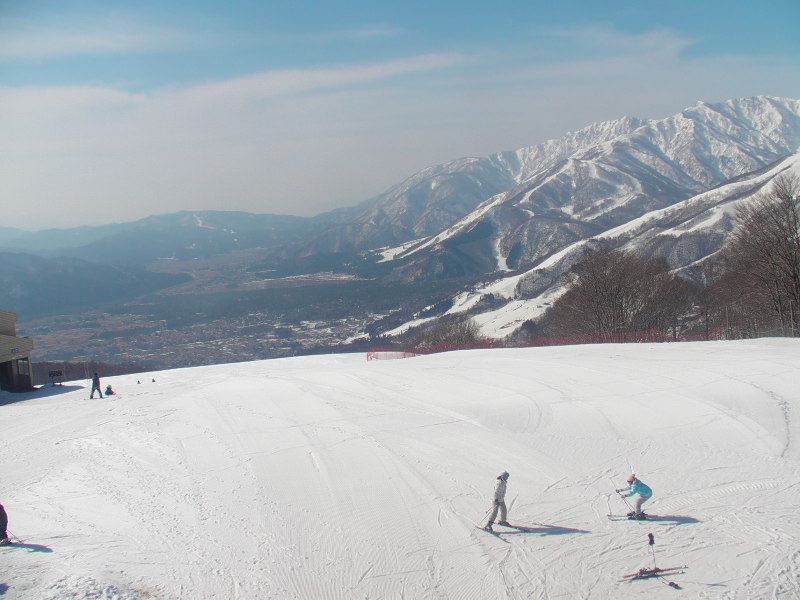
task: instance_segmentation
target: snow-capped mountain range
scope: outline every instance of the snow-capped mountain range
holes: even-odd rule
[[[759,97],[714,104],[701,103],[667,119],[648,121],[629,119],[596,124],[560,140],[490,158],[495,164],[518,165],[516,186],[489,198],[447,229],[383,253],[385,259],[399,263],[394,276],[413,280],[434,274],[441,276],[479,273],[500,275],[493,283],[459,296],[449,312],[469,312],[487,294],[508,300],[506,307],[476,317],[487,336],[502,337],[526,320],[539,316],[561,289],[560,275],[573,264],[584,246],[601,239],[614,246],[625,246],[651,256],[665,256],[673,267],[690,276],[697,273],[697,265],[720,248],[734,224],[735,208],[784,171],[800,172],[800,159],[795,153],[800,145],[800,100]]]
[[[306,248],[306,253],[323,251],[366,250],[437,234],[471,212],[489,197],[509,191],[543,169],[551,168],[567,157],[587,147],[634,131],[644,123],[641,119],[623,118],[615,121],[597,123],[563,137],[519,150],[499,153],[488,157],[463,158],[424,169],[370,201],[346,213],[348,217],[316,237]]]
[[[663,209],[658,209],[597,235],[576,241],[522,272],[498,278],[485,286],[462,293],[455,300],[447,314],[471,313],[487,337],[500,338],[507,336],[526,321],[539,318],[566,289],[562,275],[582,257],[584,249],[600,242],[611,247],[635,251],[638,255],[665,257],[674,270],[692,278],[702,272],[702,264],[719,250],[734,227],[736,210],[769,186],[777,175],[790,174],[800,178],[800,153],[796,153],[764,169]],[[502,299],[506,302],[502,307],[479,313],[472,311],[488,295],[496,300]],[[418,319],[396,329],[393,333],[399,333],[409,327],[423,324],[426,319]]]
[[[625,119],[593,125],[559,140],[485,159],[492,164],[505,166],[510,177],[517,182],[513,187],[489,198],[451,226],[394,255],[394,259],[414,257],[407,271],[436,271],[463,251],[462,238],[472,247],[465,253],[488,271],[524,268],[574,241],[613,228],[653,210],[670,206],[736,177],[760,169],[796,151],[800,145],[800,100],[759,97],[716,104],[701,103],[672,117],[656,121]],[[407,195],[421,186],[420,175],[407,183]],[[434,191],[438,176],[432,173],[425,179]],[[384,207],[397,205],[388,194],[383,200]],[[468,273],[471,266],[466,260],[458,264]]]

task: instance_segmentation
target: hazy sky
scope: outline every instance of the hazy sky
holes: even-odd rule
[[[465,156],[482,156],[535,144],[600,120],[630,116],[662,118],[698,102],[757,95],[800,97],[800,0],[734,1],[479,1],[226,1],[0,0],[0,226],[34,229],[117,222],[186,209],[214,209],[309,216],[366,200],[424,167]]]

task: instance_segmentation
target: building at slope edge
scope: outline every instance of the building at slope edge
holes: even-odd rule
[[[16,392],[28,391],[32,389],[31,364],[30,354],[34,348],[34,341],[27,337],[17,337],[16,332],[16,326],[17,316],[15,312],[0,309],[0,390]]]

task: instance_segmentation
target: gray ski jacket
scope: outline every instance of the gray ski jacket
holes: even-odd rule
[[[504,501],[507,485],[507,481],[502,478],[498,476],[496,486],[494,492],[494,502],[500,502]]]

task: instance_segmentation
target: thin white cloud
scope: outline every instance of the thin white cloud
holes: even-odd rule
[[[214,154],[214,146],[251,147],[260,152],[270,144],[293,144],[297,140],[329,135],[331,126],[338,130],[357,128],[358,116],[348,112],[350,107],[359,106],[366,90],[375,85],[387,85],[395,78],[442,71],[468,62],[470,58],[457,54],[422,56],[371,64],[343,66],[336,68],[270,71],[246,77],[177,88],[165,88],[147,93],[136,93],[102,86],[0,87],[0,154],[7,156],[23,155],[64,159],[69,155],[89,156],[93,153],[107,156],[156,155],[168,148],[176,152],[191,151],[196,162],[198,147]]]
[[[144,22],[128,15],[107,15],[102,17],[90,16],[79,19],[62,18],[56,21],[35,22],[14,18],[0,18],[0,62],[48,59],[92,55],[139,54],[207,46],[219,37],[214,34],[188,31]]]
[[[64,113],[94,109],[111,110],[140,107],[146,104],[167,103],[212,104],[255,101],[323,90],[330,90],[390,79],[397,76],[427,73],[465,65],[475,61],[471,58],[460,53],[425,55],[375,63],[322,68],[272,70],[244,77],[180,87],[167,87],[148,93],[131,93],[117,88],[100,86],[30,86],[24,87],[0,86],[0,105],[9,113],[45,113],[49,111]]]
[[[418,56],[369,64],[321,68],[275,70],[240,78],[191,86],[167,94],[182,100],[202,98],[206,100],[253,100],[278,97],[319,90],[327,90],[379,81],[402,75],[420,74],[444,70],[473,62],[473,58],[457,53]]]
[[[562,28],[550,28],[546,30],[535,30],[536,35],[555,44],[559,52],[563,52],[567,57],[588,54],[597,57],[605,55],[651,53],[670,55],[678,55],[694,43],[692,39],[679,35],[668,29],[656,29],[639,33],[629,33],[596,26],[594,27]]]
[[[251,33],[220,30],[216,28],[205,30],[191,30],[151,23],[128,14],[108,14],[100,16],[93,15],[78,19],[62,17],[33,21],[16,18],[0,18],[0,62],[51,59],[80,56],[103,55],[146,54],[166,51],[207,48],[211,45],[224,46],[232,43],[250,45],[273,44],[281,45],[301,43],[312,44],[368,41],[398,36],[405,32],[401,29],[384,25],[377,25],[305,34],[291,34],[276,32],[257,36]]]
[[[288,139],[331,109],[308,99],[301,101],[303,96],[324,94],[328,98],[336,97],[335,106],[343,108],[359,102],[355,89],[365,89],[377,85],[388,85],[397,76],[410,77],[439,72],[468,63],[472,59],[458,54],[420,56],[369,64],[343,66],[334,68],[280,70],[269,71],[245,77],[181,87],[169,87],[147,93],[134,93],[121,89],[100,86],[0,87],[0,150],[10,156],[25,149],[41,154],[74,151],[77,146],[104,152],[140,146],[154,149],[160,144],[171,147],[189,144],[218,142],[221,138],[230,139],[256,129],[281,131],[284,139]],[[354,118],[351,114],[343,122],[352,127]]]

